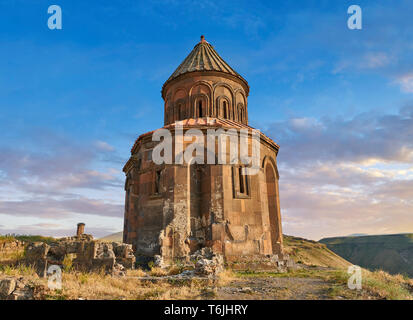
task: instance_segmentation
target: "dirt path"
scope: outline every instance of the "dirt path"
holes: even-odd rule
[[[216,294],[216,299],[253,299],[271,300],[278,299],[284,300],[321,299],[331,299],[328,293],[331,288],[331,283],[320,279],[312,278],[287,278],[289,277],[283,278],[267,277],[263,278],[241,279],[232,281],[230,284],[218,288]]]

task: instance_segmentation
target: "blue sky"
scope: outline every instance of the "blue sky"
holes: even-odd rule
[[[0,0],[0,152],[0,233],[38,233],[56,235],[71,235],[77,222],[86,221],[86,229],[97,236],[122,230],[124,177],[121,171],[136,136],[163,126],[163,103],[160,92],[163,83],[192,49],[202,33],[225,60],[249,82],[251,89],[249,99],[249,123],[269,134],[281,147],[279,156],[281,205],[284,233],[316,239],[321,237],[357,233],[384,233],[413,232],[413,26],[411,1],[186,1],[48,1]],[[363,30],[347,29],[347,7],[356,3],[363,9]],[[63,30],[49,30],[47,7],[53,4],[61,5],[63,15]]]

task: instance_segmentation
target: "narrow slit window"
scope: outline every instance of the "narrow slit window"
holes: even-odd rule
[[[198,104],[198,117],[203,117],[202,110],[202,101],[199,101]]]
[[[152,150],[148,150],[146,156],[146,160],[148,161],[152,161]]]
[[[130,196],[130,187],[128,187],[126,194],[125,208],[127,213],[129,212],[129,208]]]
[[[154,192],[155,194],[159,194],[160,192],[160,185],[161,171],[159,170],[158,169],[155,173],[155,188]]]
[[[249,190],[248,179],[248,175],[244,175],[245,181],[245,194],[249,195]]]
[[[223,115],[224,119],[227,119],[227,103],[225,100],[223,103]]]
[[[242,172],[242,167],[239,167],[239,179],[240,193],[243,194],[244,194],[245,191],[244,186],[244,178]]]

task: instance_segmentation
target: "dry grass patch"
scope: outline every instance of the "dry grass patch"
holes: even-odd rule
[[[143,270],[139,268],[137,269],[127,270],[127,276],[132,277],[146,277],[147,275],[147,273]]]
[[[167,276],[168,274],[167,270],[163,269],[159,267],[152,267],[149,273],[151,275],[149,276],[160,277]]]
[[[353,291],[362,296],[367,295],[377,299],[398,300],[413,300],[413,280],[400,275],[391,275],[383,271],[369,271],[365,269],[362,269],[362,291]],[[330,281],[345,286],[347,291],[347,284],[349,277],[347,270],[335,270],[331,271],[320,272],[320,277]]]
[[[163,299],[197,299],[200,295],[202,288],[195,283],[191,281],[184,285],[171,284],[165,281],[157,282],[153,283],[135,278],[112,277],[106,275],[87,273],[63,273],[62,290],[58,291],[50,292],[48,298],[51,299],[70,299],[101,300],[109,299],[112,300],[130,300]]]
[[[18,251],[10,252],[0,252],[0,264],[3,265],[13,265],[19,263],[24,257],[24,251],[22,250]]]
[[[30,278],[38,278],[38,277],[33,266],[28,266],[23,264],[19,264],[14,266],[12,265],[0,265],[0,275],[2,275],[20,277],[22,276]]]
[[[174,265],[170,267],[169,267],[167,272],[169,276],[170,275],[176,275],[181,273],[185,270],[184,269],[182,266],[178,265]]]
[[[382,271],[378,271],[370,272],[372,271],[363,270],[363,286],[368,290],[373,292],[382,298],[396,300],[413,300],[413,280],[405,277],[401,275],[391,275],[386,272]]]
[[[238,276],[235,272],[229,269],[225,269],[225,270],[218,274],[218,285],[220,286],[224,286],[230,283],[235,280]]]

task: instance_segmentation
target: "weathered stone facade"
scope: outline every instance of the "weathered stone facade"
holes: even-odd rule
[[[137,139],[131,151],[131,156],[124,168],[126,179],[125,187],[126,195],[125,203],[124,242],[131,244],[139,257],[152,257],[160,254],[165,261],[185,259],[198,250],[209,246],[215,254],[222,254],[227,262],[236,261],[241,257],[247,258],[275,255],[282,257],[282,235],[278,185],[277,154],[280,147],[268,137],[261,133],[259,137],[260,163],[258,174],[252,175],[244,175],[241,170],[244,166],[231,164],[199,164],[194,162],[156,165],[152,160],[153,149],[158,142],[152,140],[153,132],[148,132]],[[204,147],[208,142],[206,137],[208,130],[252,129],[248,124],[248,101],[249,87],[247,82],[222,60],[210,44],[202,37],[200,42],[162,87],[162,96],[165,102],[164,128],[169,129],[172,135],[174,150],[176,140],[182,138],[177,131],[181,125],[183,134],[192,129],[202,130]],[[184,152],[194,141],[183,141]],[[226,156],[230,156],[230,144],[228,143],[225,150]],[[251,146],[253,137],[249,135],[247,143]],[[216,152],[219,146],[217,139],[214,143]]]

